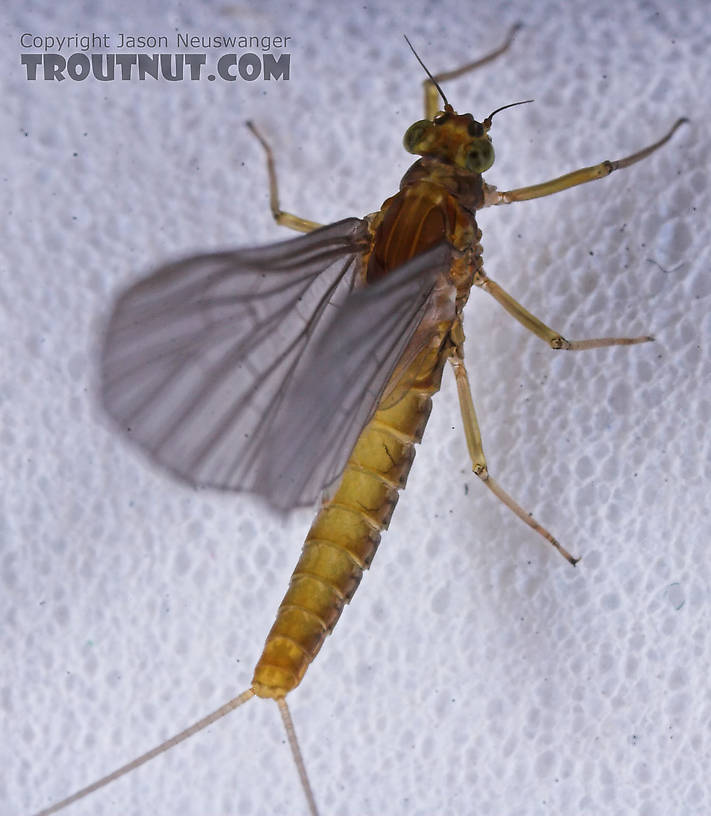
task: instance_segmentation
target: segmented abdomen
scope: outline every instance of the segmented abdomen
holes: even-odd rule
[[[431,395],[439,389],[445,356],[438,347],[431,346],[424,364],[421,356],[412,364],[416,371],[413,378],[404,375],[410,386],[395,403],[378,409],[363,430],[354,448],[337,491],[321,508],[307,536],[302,552],[254,673],[252,688],[259,697],[281,698],[297,686],[357,588],[364,570],[368,568],[379,544],[381,531],[386,530],[398,498],[398,490],[404,487],[415,454],[414,445],[421,440],[431,409]]]
[[[323,504],[312,526],[254,673],[252,688],[258,696],[280,698],[296,687],[356,590],[377,549],[382,531],[386,529],[414,458],[414,445],[421,440],[431,409],[431,396],[439,389],[453,314],[430,315],[435,327],[431,341],[404,370],[393,373],[398,383],[361,432],[335,494]],[[472,248],[479,235],[472,214],[463,210],[446,187],[421,180],[429,171],[422,161],[416,164],[412,182],[404,179],[399,193],[386,201],[371,223],[375,241],[366,266],[366,279],[370,284],[445,239],[455,248]],[[466,273],[472,260],[463,255],[448,272],[455,276],[460,264]]]

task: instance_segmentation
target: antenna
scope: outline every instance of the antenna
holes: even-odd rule
[[[491,126],[491,121],[494,115],[499,112],[505,109],[520,105],[531,103],[536,100],[530,99],[519,102],[511,103],[506,105],[498,108],[488,115],[482,123],[482,125],[487,131]]]
[[[439,93],[445,104],[445,109],[451,109],[451,106],[448,101],[440,86],[423,62],[415,50],[407,36],[403,35],[406,41],[416,58]]]

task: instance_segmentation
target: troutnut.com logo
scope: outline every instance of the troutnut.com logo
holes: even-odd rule
[[[175,51],[165,50],[171,48],[168,36],[96,33],[65,35],[39,34],[27,32],[20,35],[20,59],[28,80],[62,81],[66,78],[77,81],[92,79],[102,81],[145,79],[174,81],[207,79],[211,81],[219,79],[226,81],[288,80],[290,76],[290,52],[284,50],[292,36],[216,35],[194,35],[177,32],[172,40]],[[208,53],[227,49],[227,53]],[[195,49],[207,49],[203,53]]]

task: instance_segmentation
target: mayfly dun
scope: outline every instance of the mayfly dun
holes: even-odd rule
[[[487,292],[516,320],[553,349],[570,351],[649,342],[650,336],[569,340],[534,316],[485,273],[476,214],[479,209],[547,196],[607,175],[642,160],[666,143],[684,120],[680,118],[660,140],[618,161],[605,161],[535,185],[500,192],[481,177],[495,163],[491,134],[493,116],[524,101],[501,106],[480,121],[455,111],[439,85],[494,59],[510,47],[516,26],[501,47],[486,56],[453,71],[433,76],[426,68],[424,118],[408,127],[403,146],[419,158],[404,175],[399,189],[376,213],[324,226],[281,210],[272,150],[256,126],[248,125],[266,153],[272,213],[277,223],[307,234],[269,246],[195,256],[162,266],[119,296],[107,326],[101,359],[103,403],[119,427],[157,463],[190,484],[258,494],[280,511],[321,502],[248,689],[209,715],[152,750],[38,814],[54,813],[145,763],[256,696],[276,700],[311,815],[318,812],[285,698],[300,682],[368,569],[406,481],[447,361],[453,368],[472,471],[503,503],[575,565],[576,559],[491,476],[484,453],[464,360],[463,309],[473,286]]]

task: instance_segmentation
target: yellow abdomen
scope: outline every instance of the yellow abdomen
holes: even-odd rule
[[[435,337],[415,358],[406,370],[397,373],[398,383],[384,400],[361,432],[335,494],[324,502],[307,536],[303,550],[254,673],[252,688],[256,695],[280,699],[297,686],[357,588],[364,570],[368,568],[379,544],[381,532],[387,528],[398,497],[398,490],[404,487],[414,456],[414,445],[421,440],[431,409],[431,396],[439,389],[448,347],[447,340],[452,318],[436,326]],[[373,221],[374,244],[365,268],[369,284],[445,239],[454,246],[474,247],[476,226],[470,213],[465,213],[444,187],[422,182],[417,171],[410,183],[405,178],[400,192],[386,202]],[[471,264],[465,256],[457,263]]]
[[[439,389],[445,357],[438,345],[429,348],[402,377],[409,386],[394,403],[378,409],[364,428],[355,446],[335,494],[324,502],[307,536],[302,552],[254,673],[252,689],[260,697],[281,698],[297,686],[357,588],[364,570],[368,568],[379,544],[381,531],[387,528],[398,497],[398,490],[404,486],[414,457],[414,445],[421,440],[431,408],[431,395]]]

